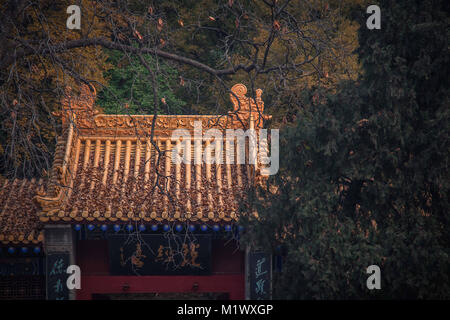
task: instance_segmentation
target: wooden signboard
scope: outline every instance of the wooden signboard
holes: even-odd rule
[[[255,300],[267,300],[271,298],[271,279],[272,269],[271,256],[265,253],[259,252],[249,252],[249,267],[250,289],[250,299]]]
[[[183,235],[171,235],[169,238],[162,235],[141,235],[138,237],[127,235],[112,235],[108,237],[108,241],[110,265],[110,273],[113,275],[207,275],[211,273],[211,236],[207,235],[194,235],[189,239],[185,239]]]
[[[68,276],[69,276],[66,272],[67,268],[70,264],[70,257],[68,252],[49,252],[47,255],[46,271],[47,285],[47,300],[69,300],[69,291],[66,284]]]

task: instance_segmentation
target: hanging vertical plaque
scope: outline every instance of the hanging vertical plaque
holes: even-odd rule
[[[46,271],[47,287],[47,300],[69,300],[69,291],[66,284],[68,276],[66,272],[68,266],[70,262],[70,257],[68,252],[49,252],[47,255]]]
[[[271,256],[265,253],[259,252],[249,252],[249,266],[250,288],[250,299],[255,300],[266,300],[270,299],[271,295],[271,278],[272,270]]]

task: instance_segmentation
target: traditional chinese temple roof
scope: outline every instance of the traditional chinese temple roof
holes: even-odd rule
[[[258,174],[257,165],[219,164],[193,164],[194,153],[201,154],[212,142],[225,150],[230,146],[226,139],[213,139],[195,143],[194,138],[187,142],[191,148],[191,164],[174,164],[171,159],[172,149],[182,141],[171,139],[174,129],[184,129],[193,134],[195,121],[201,121],[203,131],[213,128],[220,130],[235,129],[262,128],[262,122],[271,116],[263,115],[264,105],[261,99],[261,90],[256,90],[256,101],[245,96],[247,89],[243,84],[233,86],[230,97],[235,109],[226,115],[176,115],[167,116],[159,115],[155,118],[151,115],[111,115],[99,114],[94,107],[95,93],[86,86],[76,98],[69,89],[62,103],[61,117],[65,130],[58,143],[48,188],[45,194],[35,196],[34,200],[38,208],[37,214],[41,222],[73,223],[94,222],[121,222],[140,221],[144,223],[152,221],[232,221],[237,219],[238,202],[245,194],[245,189]]]
[[[37,209],[32,200],[43,188],[43,184],[42,180],[21,180],[17,179],[13,181],[6,180],[0,187],[0,243],[7,245],[24,244],[37,244],[43,240],[42,224],[39,220],[37,213]]]

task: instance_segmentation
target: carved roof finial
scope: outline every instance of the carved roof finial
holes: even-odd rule
[[[70,121],[76,119],[81,120],[98,113],[98,111],[94,109],[94,104],[96,96],[96,90],[94,86],[90,85],[83,84],[80,89],[80,94],[75,96],[71,93],[73,93],[71,86],[66,86],[64,96],[61,101],[62,108],[62,112],[55,113],[55,115],[62,115],[63,127]]]
[[[262,100],[262,89],[256,89],[256,100],[250,97],[246,97],[247,91],[247,87],[243,84],[235,84],[231,89],[230,98],[233,105],[233,112],[229,112],[236,115],[241,120],[247,120],[251,118],[256,121],[258,127],[262,127],[262,120],[266,120],[272,117],[269,115],[263,115],[264,109],[264,103]]]
[[[74,112],[81,111],[92,111],[96,96],[96,90],[94,86],[90,86],[83,84],[80,89],[80,93],[77,97],[72,95],[72,89],[69,85],[65,89],[64,99],[63,97],[62,102],[63,111],[70,109]]]

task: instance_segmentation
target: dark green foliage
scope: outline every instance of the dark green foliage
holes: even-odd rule
[[[274,297],[323,299],[374,298],[396,299],[413,298],[450,298],[449,219],[449,181],[448,166],[450,145],[448,136],[449,122],[449,27],[448,6],[445,1],[380,1],[382,16],[381,30],[366,30],[365,24],[366,15],[361,15],[360,44],[360,58],[364,68],[364,76],[357,82],[344,82],[336,95],[329,95],[321,90],[305,93],[302,99],[303,109],[296,127],[282,130],[280,151],[280,172],[267,182],[273,185],[271,193],[260,190],[262,197],[253,197],[251,203],[257,208],[260,219],[244,221],[249,231],[245,236],[259,247],[275,249],[281,243],[288,249],[282,272],[276,276]],[[374,264],[381,267],[381,290],[368,290],[366,268]]]
[[[118,114],[154,114],[154,100],[151,74],[140,61],[138,57],[124,55],[122,52],[109,50],[109,62],[115,67],[107,72],[106,77],[109,79],[108,86],[101,91],[97,100],[97,104],[103,108],[105,113]],[[153,57],[147,55],[145,58],[149,66],[155,71],[158,88],[158,96],[157,98],[159,107],[157,114],[178,114],[182,113],[185,102],[178,98],[174,91],[177,86],[178,74],[176,70],[162,61],[156,63]],[[164,98],[165,104],[160,100]],[[160,69],[156,73],[156,68]]]

